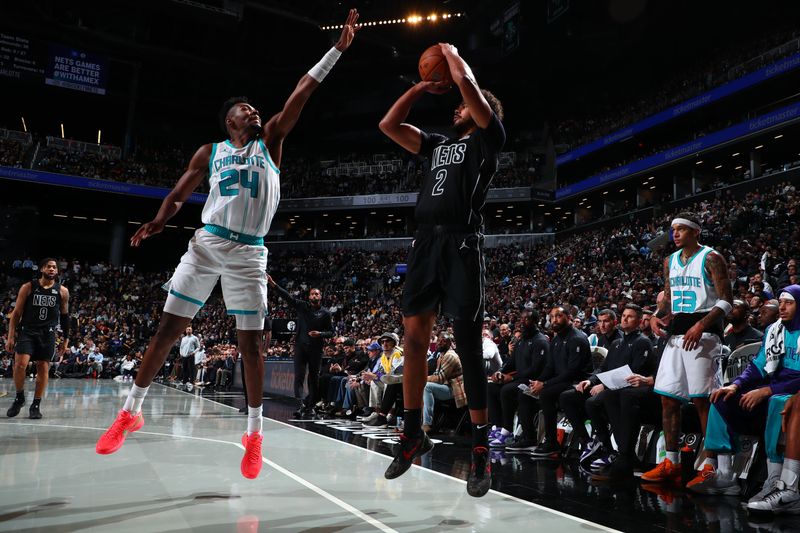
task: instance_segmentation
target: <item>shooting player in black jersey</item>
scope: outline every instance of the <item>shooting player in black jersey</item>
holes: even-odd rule
[[[492,487],[487,436],[487,382],[484,371],[481,332],[484,310],[483,210],[489,185],[497,168],[500,151],[505,141],[502,106],[494,95],[478,87],[471,70],[452,45],[440,44],[442,51],[463,100],[454,112],[454,137],[426,133],[404,122],[414,102],[426,93],[442,94],[451,88],[444,82],[420,82],[399,98],[380,123],[380,129],[395,142],[410,152],[426,157],[430,160],[418,198],[415,213],[418,229],[407,260],[408,266],[402,301],[405,333],[404,346],[404,428],[399,449],[385,476],[391,480],[409,469],[414,458],[427,452],[434,446],[421,430],[422,395],[427,379],[426,354],[436,316],[440,312],[453,319],[456,348],[463,367],[463,377],[473,431],[472,466],[467,485],[468,494],[481,497]]]
[[[58,264],[54,258],[46,258],[39,263],[40,277],[22,285],[19,291],[14,309],[10,316],[6,350],[15,353],[13,375],[16,392],[16,398],[7,412],[8,417],[16,417],[25,403],[24,384],[26,369],[30,361],[35,361],[37,368],[34,399],[29,410],[29,418],[34,419],[41,419],[40,402],[47,385],[50,362],[56,349],[56,326],[60,323],[64,342],[59,349],[59,354],[63,354],[67,348],[70,322],[69,311],[69,291],[57,281],[58,273]]]

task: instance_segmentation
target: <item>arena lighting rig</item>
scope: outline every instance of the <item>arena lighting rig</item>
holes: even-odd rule
[[[464,13],[458,13],[447,13],[441,14],[435,13],[425,16],[413,14],[405,18],[387,19],[363,22],[358,25],[365,27],[388,25],[403,24],[417,25],[426,22],[434,23],[455,18],[464,17]],[[342,24],[336,25],[327,25],[319,26],[323,30],[334,30],[343,28]]]

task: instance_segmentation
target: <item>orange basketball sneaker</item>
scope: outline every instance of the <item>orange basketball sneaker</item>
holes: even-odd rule
[[[262,447],[263,436],[260,432],[252,433],[249,437],[245,431],[242,438],[242,444],[246,450],[241,462],[241,472],[244,477],[250,479],[254,479],[258,476],[263,464],[261,451]]]
[[[123,409],[118,414],[116,420],[102,436],[98,440],[96,446],[96,452],[99,454],[110,454],[116,452],[123,444],[128,433],[132,433],[142,428],[144,424],[144,419],[141,411],[135,415]]]
[[[679,482],[681,479],[681,464],[674,464],[670,459],[666,458],[654,468],[641,476],[641,480],[645,482],[656,483],[671,481],[674,482]]]

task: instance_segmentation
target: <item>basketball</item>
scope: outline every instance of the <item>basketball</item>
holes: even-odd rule
[[[420,76],[423,81],[435,81],[433,82],[445,81],[452,82],[452,78],[450,74],[449,66],[446,59],[442,53],[439,44],[430,47],[424,51],[420,58],[418,67]]]

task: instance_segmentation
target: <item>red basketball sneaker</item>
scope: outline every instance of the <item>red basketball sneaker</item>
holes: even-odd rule
[[[252,433],[249,437],[245,431],[242,440],[242,444],[246,450],[241,462],[241,472],[244,477],[250,479],[255,479],[258,475],[262,467],[263,461],[261,449],[262,449],[263,434],[259,433]]]
[[[96,446],[96,452],[99,454],[110,454],[116,452],[123,444],[128,433],[132,433],[142,428],[144,424],[144,419],[141,411],[135,415],[123,409],[119,413],[115,421],[103,435],[98,440]]]

